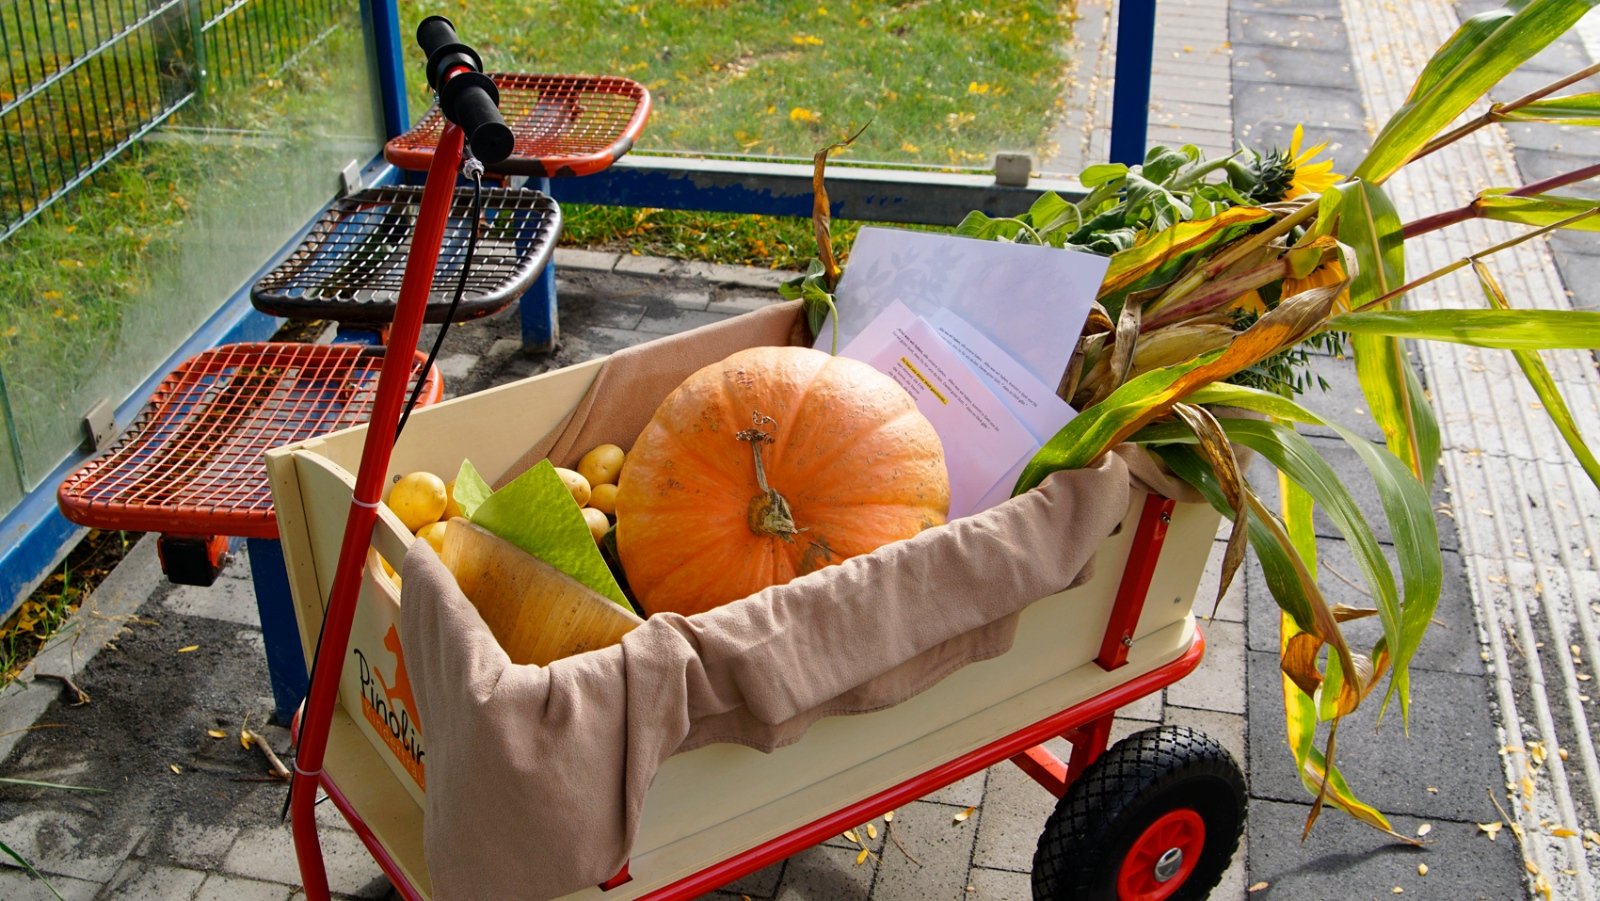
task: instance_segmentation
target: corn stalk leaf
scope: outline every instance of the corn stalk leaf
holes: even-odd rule
[[[1498,111],[1498,116],[1505,120],[1555,123],[1582,126],[1600,126],[1600,91],[1558,97],[1552,97],[1533,101],[1513,110]]]
[[[1052,472],[1081,467],[1170,410],[1173,405],[1204,385],[1222,380],[1303,339],[1323,323],[1343,284],[1316,287],[1286,299],[1237,336],[1227,348],[1169,368],[1145,373],[1121,385],[1103,401],[1085,410],[1047,442],[1023,470],[1014,493],[1030,490]]]
[[[1332,428],[1358,454],[1371,476],[1390,528],[1401,573],[1401,596],[1397,634],[1391,634],[1390,622],[1385,620],[1384,640],[1373,652],[1380,660],[1387,656],[1394,672],[1383,706],[1398,698],[1404,724],[1409,720],[1409,665],[1436,610],[1442,584],[1442,563],[1436,526],[1427,490],[1398,458],[1342,425],[1322,417],[1291,400],[1263,390],[1219,383],[1192,394],[1192,402],[1247,409],[1286,421]],[[1377,613],[1382,618],[1386,614],[1380,601]]]
[[[29,876],[42,882],[45,886],[58,901],[66,901],[55,887],[26,859],[4,842],[0,842],[0,851],[18,863]]]
[[[1119,296],[1128,291],[1166,282],[1195,254],[1234,239],[1256,224],[1274,218],[1271,210],[1237,205],[1212,218],[1177,223],[1160,231],[1146,232],[1145,241],[1113,255],[1099,293],[1100,298]]]
[[[1533,226],[1544,226],[1564,222],[1580,214],[1600,209],[1600,200],[1556,195],[1515,196],[1508,194],[1506,187],[1482,191],[1472,205],[1486,218]],[[1600,231],[1600,216],[1591,216],[1563,224],[1562,228],[1583,231]]]
[[[1236,515],[1245,509],[1244,487],[1245,481],[1232,445],[1215,417],[1203,407],[1179,403],[1172,410],[1197,438],[1197,448],[1218,479],[1226,501],[1235,512],[1222,563],[1220,578],[1211,616],[1214,617],[1238,569],[1242,565],[1247,547],[1246,517]]]
[[[1557,310],[1482,310],[1448,309],[1423,311],[1407,310],[1376,310],[1338,315],[1327,320],[1327,330],[1348,332],[1359,337],[1381,336],[1442,341],[1489,348],[1521,350],[1600,349],[1600,312]]]
[[[1513,355],[1542,404],[1543,408],[1593,482],[1600,487],[1600,465],[1585,441],[1570,410],[1553,379],[1549,370],[1536,350],[1512,350]],[[1488,300],[1498,310],[1510,310],[1510,305],[1501,286],[1483,263],[1474,260],[1473,267]]]
[[[1432,484],[1439,455],[1439,435],[1436,417],[1427,402],[1420,383],[1400,341],[1392,335],[1357,333],[1350,337],[1359,381],[1372,413],[1393,452],[1408,463],[1424,484]],[[1379,187],[1365,182],[1355,182],[1338,189],[1345,195],[1338,227],[1339,241],[1351,249],[1357,264],[1350,291],[1352,307],[1382,296],[1405,283],[1402,224],[1391,202]]]
[[[1524,0],[1505,8],[1470,18],[1436,52],[1417,79],[1405,103],[1387,122],[1353,174],[1356,178],[1381,183],[1412,158],[1424,145],[1500,80],[1569,29],[1595,4],[1595,0]]]

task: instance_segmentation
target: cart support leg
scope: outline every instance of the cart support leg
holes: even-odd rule
[[[1104,752],[1108,746],[1114,714],[1108,713],[1066,733],[1065,736],[1073,745],[1067,769],[1066,784],[1070,787]]]
[[[307,692],[308,677],[281,546],[277,539],[248,538],[246,544],[263,636],[266,656],[278,723],[287,726]]]
[[[555,265],[552,257],[533,284],[520,298],[521,333],[524,351],[542,353],[554,349],[558,336],[558,319],[555,274]],[[551,188],[549,178],[539,178],[535,186],[540,191],[549,196]]]
[[[1063,797],[1069,784],[1067,764],[1044,746],[1039,744],[1009,759],[1027,775],[1057,798]]]

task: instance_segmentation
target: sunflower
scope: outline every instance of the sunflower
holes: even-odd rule
[[[1292,179],[1283,199],[1290,199],[1307,194],[1321,194],[1341,180],[1342,176],[1332,171],[1333,163],[1331,159],[1313,162],[1314,158],[1327,147],[1326,142],[1320,143],[1301,153],[1300,149],[1304,134],[1303,125],[1296,124],[1288,152],[1289,164],[1293,172]]]

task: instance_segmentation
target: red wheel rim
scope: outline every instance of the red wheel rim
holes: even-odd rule
[[[1203,818],[1193,809],[1181,808],[1166,813],[1148,826],[1133,843],[1124,858],[1118,873],[1117,887],[1119,901],[1162,901],[1174,895],[1184,884],[1198,863],[1205,843],[1206,828]]]

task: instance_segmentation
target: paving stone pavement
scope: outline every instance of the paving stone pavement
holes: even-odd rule
[[[260,780],[261,759],[232,738],[245,717],[281,751],[288,745],[285,731],[264,723],[271,710],[247,560],[241,552],[212,589],[165,584],[147,536],[93,597],[71,632],[0,698],[0,771],[9,776],[92,785],[106,794],[78,795],[12,786],[0,790],[0,840],[34,861],[64,898],[298,898],[294,856],[278,817],[282,786]],[[1298,840],[1310,806],[1285,749],[1277,664],[1277,611],[1257,574],[1238,579],[1208,626],[1208,655],[1197,674],[1120,712],[1113,739],[1161,722],[1196,726],[1220,741],[1246,769],[1251,797],[1245,843],[1214,898],[1349,898],[1361,897],[1508,898],[1530,894],[1516,842],[1487,840],[1475,824],[1500,819],[1488,797],[1504,781],[1496,705],[1480,640],[1479,613],[1461,553],[1447,485],[1437,493],[1446,568],[1437,627],[1415,664],[1417,705],[1407,739],[1393,717],[1376,729],[1369,709],[1340,733],[1344,761],[1360,792],[1391,815],[1402,834],[1430,827],[1425,849],[1404,847],[1335,813],[1325,813],[1307,841]],[[1286,144],[1294,124],[1304,122],[1318,140],[1329,136],[1341,171],[1349,171],[1374,115],[1356,80],[1346,11],[1337,0],[1171,0],[1162,4],[1154,117],[1181,137],[1189,126],[1209,146]],[[1034,843],[1054,801],[1013,767],[1002,764],[897,810],[892,843],[880,819],[871,859],[858,866],[855,845],[837,838],[734,883],[715,897],[771,899],[1026,898]],[[515,310],[454,328],[440,362],[453,394],[535,374],[772,303],[781,273],[563,248],[558,255],[562,341],[556,352],[532,357],[521,352]],[[341,898],[386,898],[392,891],[341,818],[325,806],[319,813],[333,886]],[[1574,307],[1600,310],[1600,258],[1594,241],[1557,237],[1548,244]],[[1379,442],[1347,362],[1327,356],[1323,372],[1333,388],[1306,400]],[[1519,129],[1511,132],[1525,179],[1586,155],[1570,135]],[[1331,601],[1363,605],[1349,548],[1324,523],[1318,537]],[[0,898],[53,897],[24,873],[0,860]],[[1360,465],[1331,433],[1307,430],[1315,447],[1342,473]],[[72,707],[60,683],[39,676],[69,671],[95,699],[88,707]],[[1575,37],[1552,51],[1549,64],[1594,53]],[[1211,584],[1222,545],[1213,545]]]

